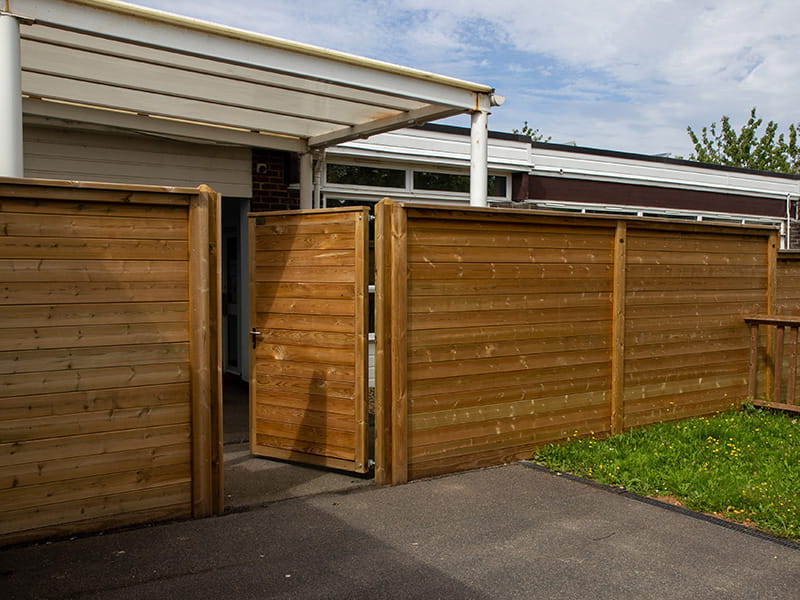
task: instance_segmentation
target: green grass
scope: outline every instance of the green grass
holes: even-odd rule
[[[797,416],[745,406],[742,410],[726,412],[713,417],[705,417],[644,427],[602,440],[593,438],[573,439],[565,444],[542,447],[532,459],[554,471],[568,472],[614,486],[620,486],[642,496],[673,496],[688,508],[748,524],[784,537],[800,540],[800,420]]]

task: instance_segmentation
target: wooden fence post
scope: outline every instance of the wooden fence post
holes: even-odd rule
[[[610,399],[611,431],[612,435],[621,433],[624,425],[624,397],[625,319],[626,280],[626,266],[627,254],[626,245],[627,223],[623,221],[617,221],[614,240],[612,292],[612,327],[611,350],[611,382]]]
[[[392,312],[392,297],[389,267],[391,263],[391,211],[393,203],[386,197],[376,205],[375,216],[375,266],[376,272],[375,287],[375,306],[376,314],[375,333],[375,479],[377,484],[382,485],[392,483],[392,449],[393,443],[391,421],[391,392],[392,368],[390,342],[390,316]]]
[[[777,288],[777,263],[779,243],[779,234],[775,232],[769,235],[767,246],[767,278],[766,301],[766,315],[775,315]],[[776,363],[775,346],[775,335],[772,327],[768,327],[766,332],[765,371],[765,395],[768,400],[779,401],[774,398],[770,398],[774,388]]]
[[[214,194],[210,189],[203,187],[191,201],[189,209],[189,279],[190,301],[190,351],[192,439],[192,512],[195,517],[207,516],[213,513],[214,500],[212,460],[214,435],[212,428],[212,400],[219,400],[212,392],[213,380],[212,371],[212,339],[210,294],[212,290],[209,246],[211,239],[209,228]]]

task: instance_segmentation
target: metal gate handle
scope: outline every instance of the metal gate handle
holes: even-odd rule
[[[261,334],[263,333],[254,329],[251,329],[249,333],[251,335],[252,341],[252,346],[254,350],[256,347],[257,340],[257,336],[263,335]]]

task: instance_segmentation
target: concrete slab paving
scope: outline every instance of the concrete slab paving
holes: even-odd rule
[[[256,509],[203,520],[180,522],[72,540],[0,550],[0,588],[3,598],[90,598],[94,599],[203,598],[561,598],[724,598],[728,599],[797,598],[800,587],[800,550],[571,480],[518,464],[421,481],[398,487],[369,487],[275,502]]]

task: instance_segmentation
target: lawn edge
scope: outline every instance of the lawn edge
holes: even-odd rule
[[[734,522],[729,521],[709,514],[697,512],[684,507],[671,504],[649,497],[636,494],[624,488],[612,486],[566,472],[560,471],[554,471],[542,465],[529,461],[519,461],[523,466],[557,477],[566,479],[618,495],[704,521],[789,548],[800,551],[800,542],[791,539],[785,538]]]

